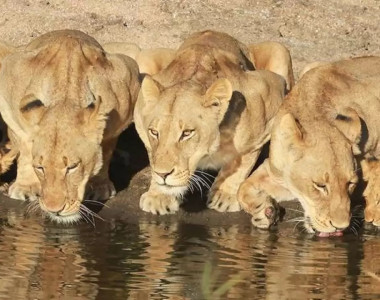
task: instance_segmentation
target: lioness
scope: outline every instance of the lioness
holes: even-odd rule
[[[209,193],[208,206],[219,211],[236,211],[241,210],[236,195],[240,183],[247,177],[255,163],[263,145],[269,140],[272,120],[282,101],[285,89],[285,81],[281,76],[265,70],[254,71],[254,65],[249,59],[249,48],[227,34],[211,31],[204,31],[190,36],[177,51],[173,60],[167,67],[153,77],[146,76],[142,84],[134,114],[136,128],[148,151],[152,173],[151,187],[140,199],[140,207],[145,211],[157,214],[175,213],[178,209],[181,197],[189,187],[195,186],[204,180],[195,173],[197,169],[221,169]]]
[[[20,199],[39,200],[40,206],[54,220],[64,223],[77,221],[86,212],[81,203],[85,195],[93,200],[107,199],[115,194],[114,186],[108,177],[108,169],[111,155],[119,135],[132,121],[132,111],[140,88],[138,67],[134,60],[124,55],[107,54],[93,38],[79,31],[65,30],[50,32],[35,39],[28,45],[13,49],[2,57],[0,75],[0,101],[1,113],[9,128],[9,133],[12,146],[19,151],[16,181],[10,186],[9,195],[13,198]]]
[[[290,91],[294,84],[294,80],[291,56],[289,51],[283,44],[276,42],[267,41],[259,43],[248,45],[248,49],[249,59],[256,69],[268,70],[282,76],[285,79],[287,91]],[[170,64],[176,55],[176,51],[168,48],[162,48],[142,49],[137,45],[133,43],[113,42],[115,43],[108,43],[103,46],[106,51],[110,53],[120,53],[131,57],[136,60],[139,66],[140,72],[151,75],[155,75]]]
[[[380,57],[363,57],[326,64],[307,71],[287,96],[274,121],[269,157],[241,186],[238,193],[239,200],[244,210],[253,215],[251,223],[260,228],[267,228],[277,221],[277,202],[298,198],[304,209],[306,227],[310,232],[318,231],[321,236],[342,234],[342,230],[350,225],[350,195],[357,183],[357,165],[355,156],[361,154],[364,158],[379,157],[380,147],[378,140],[380,133],[380,121],[378,117],[380,110]]]

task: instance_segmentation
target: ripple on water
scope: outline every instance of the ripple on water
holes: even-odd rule
[[[380,293],[379,283],[380,263],[380,240],[378,235],[348,235],[341,238],[320,239],[306,235],[291,225],[281,223],[278,230],[268,232],[241,225],[232,225],[228,227],[212,227],[190,224],[140,221],[139,223],[97,222],[96,227],[86,224],[61,227],[36,216],[25,218],[23,210],[15,208],[0,211],[0,299],[7,299],[164,299],[203,299],[205,294],[214,292],[229,280],[238,279],[238,283],[228,289],[223,298],[234,299],[376,299]]]

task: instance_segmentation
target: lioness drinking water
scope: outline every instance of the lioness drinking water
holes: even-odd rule
[[[252,215],[252,224],[260,228],[268,228],[278,220],[278,202],[294,199],[298,199],[305,210],[305,225],[310,232],[318,231],[320,236],[331,235],[340,235],[350,222],[350,195],[354,189],[358,180],[357,171],[359,167],[355,158],[376,161],[380,156],[380,145],[379,141],[380,131],[380,57],[364,57],[323,64],[306,72],[286,98],[275,119],[273,126],[269,158],[241,185],[239,192],[239,200],[244,210]],[[375,185],[371,183],[377,179],[376,167],[370,164],[364,173],[366,178],[370,181],[365,193],[368,203],[366,214],[367,221],[378,223],[379,213],[373,213],[380,208]]]
[[[107,199],[115,194],[115,189],[108,176],[109,163],[119,135],[132,121],[132,112],[140,87],[138,65],[129,57],[118,54],[107,54],[93,38],[79,31],[66,30],[51,32],[37,38],[27,45],[15,48],[0,43],[0,100],[1,114],[7,124],[12,147],[19,152],[16,181],[9,187],[9,194],[12,198],[38,200],[41,207],[54,220],[65,223],[76,221],[91,212],[82,205],[85,194],[88,201],[94,201]]]
[[[136,128],[148,151],[152,173],[150,189],[140,198],[140,207],[145,211],[157,214],[175,213],[178,209],[181,197],[188,189],[203,181],[196,173],[196,169],[215,169],[220,170],[210,190],[208,206],[219,211],[240,211],[240,205],[237,200],[237,189],[251,171],[263,146],[269,139],[273,118],[282,102],[286,86],[284,78],[267,70],[255,70],[255,65],[250,59],[250,49],[227,34],[211,31],[204,31],[190,36],[177,51],[170,64],[154,76],[145,76],[134,113]],[[255,61],[260,61],[258,56]]]

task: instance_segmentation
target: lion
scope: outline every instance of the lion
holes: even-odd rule
[[[255,69],[268,70],[282,76],[285,79],[287,92],[289,92],[294,85],[294,79],[292,63],[290,52],[285,46],[277,42],[268,41],[249,45],[248,46],[247,52],[248,57],[244,56],[243,58],[245,61],[249,58]],[[136,43],[113,42],[115,43],[108,43],[103,45],[104,49],[110,53],[120,53],[131,57],[136,60],[139,66],[140,72],[149,75],[154,75],[167,67],[175,57],[177,50],[166,48],[141,49]]]
[[[134,112],[134,118],[136,129],[148,152],[152,174],[150,189],[140,197],[140,205],[142,210],[156,214],[169,214],[178,211],[181,200],[186,191],[204,183],[207,187],[207,180],[198,175],[204,173],[198,169],[214,169],[220,171],[209,192],[208,207],[221,211],[237,211],[241,209],[236,197],[238,188],[253,168],[263,146],[269,139],[273,118],[282,102],[286,88],[285,80],[280,76],[267,70],[255,70],[253,63],[249,59],[249,49],[237,40],[226,34],[213,31],[204,31],[191,35],[177,51],[175,57],[167,67],[153,76],[146,75],[143,81]]]
[[[377,157],[380,149],[378,138],[380,125],[377,114],[380,109],[380,57],[362,57],[322,65],[307,71],[287,96],[276,117],[272,128],[269,158],[241,185],[238,194],[239,201],[245,211],[252,215],[253,226],[266,229],[278,221],[278,202],[298,199],[305,210],[305,227],[310,232],[315,232],[320,236],[340,235],[350,225],[350,196],[358,181],[358,161],[362,158]]]
[[[134,60],[121,54],[107,54],[95,39],[79,31],[71,30],[51,31],[35,39],[27,45],[15,48],[1,59],[0,86],[0,97],[1,113],[7,125],[12,148],[18,152],[17,175],[15,182],[9,187],[9,196],[16,199],[39,201],[40,207],[54,220],[61,223],[72,223],[88,215],[82,201],[98,201],[107,199],[115,194],[115,189],[108,176],[109,163],[119,135],[132,121],[134,104],[137,98],[140,87],[138,66]]]

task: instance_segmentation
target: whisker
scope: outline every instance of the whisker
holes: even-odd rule
[[[305,217],[299,217],[291,219],[284,221],[287,222],[296,222],[305,221],[306,220]]]
[[[87,213],[93,217],[95,217],[103,221],[105,221],[104,219],[94,212],[85,206],[83,205],[81,205],[81,208],[83,208],[83,210],[87,212]]]
[[[31,215],[37,212],[40,208],[38,201],[32,201],[27,204],[26,213],[27,215]]]
[[[190,186],[188,186],[192,194],[193,192],[194,194],[194,190],[193,183],[191,178],[190,176],[189,185]]]
[[[191,177],[195,185],[200,192],[201,193],[201,197],[203,197],[202,192],[202,188],[198,181],[196,177],[193,176]]]
[[[208,173],[201,170],[196,170],[195,173],[199,173],[203,175],[207,176],[212,179],[215,179],[216,176],[214,176]]]
[[[195,174],[193,176],[202,184],[209,189],[211,188],[208,182],[207,182],[201,177]]]
[[[288,210],[298,212],[303,214],[305,212],[300,210],[290,208],[286,208],[286,210]]]
[[[200,175],[196,174],[196,173],[195,171],[194,176],[200,177],[198,178],[202,179],[205,182],[207,182],[207,186],[208,186],[212,185],[215,178],[215,177],[211,175],[204,172],[201,172]],[[205,176],[208,175],[210,176],[210,177]],[[205,177],[202,177],[203,174]]]
[[[91,223],[93,227],[95,227],[94,223],[93,223],[91,218],[89,216],[87,212],[85,211],[83,211],[85,210],[81,207],[80,206],[79,213],[82,218],[83,219],[87,222],[85,223]]]
[[[103,206],[107,208],[109,208],[109,206],[105,203],[99,201],[87,199],[86,199],[81,202],[85,203],[89,202],[87,203],[92,203]]]
[[[88,220],[83,212],[84,211],[79,210],[79,214],[83,220],[87,223],[88,223]]]
[[[293,232],[294,232],[296,228],[299,224],[302,224],[300,223],[304,220],[298,220],[300,221],[296,222],[295,227],[294,225]]]
[[[80,207],[79,212],[81,216],[87,223],[91,223],[94,228],[95,228],[95,223],[93,218],[94,217],[90,218],[90,214],[86,211]]]

